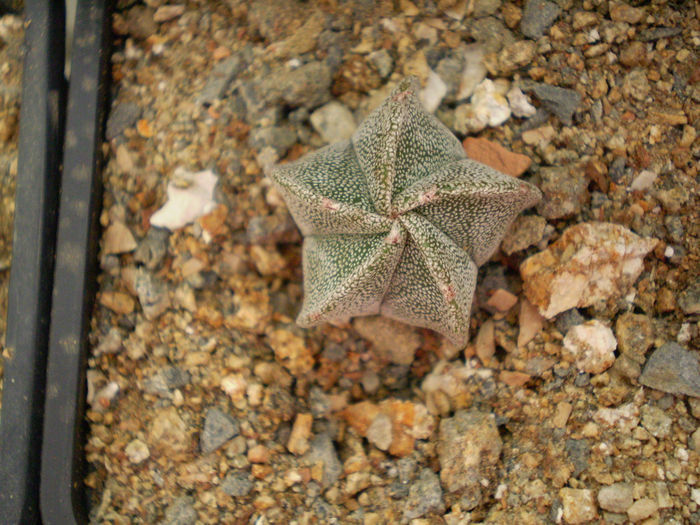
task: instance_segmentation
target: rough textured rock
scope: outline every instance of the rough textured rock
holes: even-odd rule
[[[639,379],[640,383],[651,388],[676,395],[685,395],[700,397],[700,366],[698,359],[697,352],[690,351],[673,342],[669,342],[660,347],[651,354],[644,367],[642,374]]]
[[[633,504],[633,486],[629,483],[615,483],[609,486],[604,487],[599,490],[597,498],[599,504],[602,509],[617,513],[624,513]]]
[[[478,487],[483,479],[495,482],[495,470],[502,448],[502,442],[496,426],[493,414],[476,411],[460,410],[453,417],[444,419],[440,422],[439,437],[437,450],[441,468],[440,477],[443,485],[447,491],[452,492],[468,487],[473,488]]]
[[[206,413],[203,430],[200,437],[200,447],[203,454],[209,454],[217,449],[239,432],[239,426],[238,422],[217,408],[210,408]]]
[[[408,497],[404,509],[404,520],[410,520],[421,517],[430,512],[441,513],[444,511],[444,505],[442,497],[442,491],[439,478],[432,470],[425,468],[421,470],[418,479],[411,484]]]
[[[595,498],[592,490],[588,489],[584,489],[562,488],[559,494],[562,502],[564,522],[570,524],[576,524],[585,523],[595,518],[596,514],[596,509]]]
[[[383,358],[396,364],[403,364],[407,365],[413,362],[415,351],[420,347],[421,338],[413,327],[385,317],[376,316],[374,317],[361,317],[354,320],[353,325],[360,335],[370,341],[375,352]]]
[[[578,224],[567,229],[560,238],[545,250],[525,260],[519,269],[524,282],[524,292],[545,318],[550,319],[559,313],[572,308],[589,306],[598,302],[620,297],[628,291],[643,269],[643,257],[657,245],[657,239],[641,238],[622,226],[606,223],[591,222]]]
[[[593,374],[601,373],[610,367],[615,361],[614,351],[618,345],[611,329],[597,320],[592,320],[572,327],[567,333],[564,339],[564,355],[568,355],[573,358],[578,369]]]
[[[546,219],[557,219],[571,216],[580,212],[582,205],[588,201],[588,180],[583,175],[583,169],[575,165],[570,166],[542,168],[537,172],[538,186],[543,192],[544,198],[537,206],[538,213]]]
[[[560,14],[561,9],[556,3],[545,0],[528,0],[525,5],[522,18],[520,24],[520,30],[526,36],[535,40],[543,36],[545,32],[553,23]]]
[[[534,93],[546,109],[558,117],[565,125],[572,126],[572,118],[573,114],[580,104],[582,99],[581,94],[574,90],[562,88],[545,84],[539,84],[534,87]]]

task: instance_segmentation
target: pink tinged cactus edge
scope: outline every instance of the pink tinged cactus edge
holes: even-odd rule
[[[419,86],[415,77],[404,78],[387,98],[359,127],[351,139],[324,147],[296,161],[274,167],[269,174],[304,236],[303,252],[304,300],[297,322],[304,327],[330,321],[346,321],[349,317],[381,314],[409,324],[432,329],[461,347],[467,343],[470,313],[478,266],[486,262],[497,248],[510,223],[523,210],[537,203],[542,195],[536,187],[467,158],[461,143],[443,124],[423,108],[417,97]]]

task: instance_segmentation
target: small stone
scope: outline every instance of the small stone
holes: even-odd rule
[[[141,108],[138,104],[130,102],[123,102],[112,105],[110,113],[107,121],[105,135],[107,140],[111,141],[120,135],[128,128],[134,126],[141,114]]]
[[[568,524],[578,524],[587,522],[593,520],[596,516],[596,510],[597,508],[593,491],[589,489],[582,489],[562,488],[559,492],[563,509],[563,519]]]
[[[518,297],[507,290],[500,288],[495,290],[489,299],[486,304],[487,307],[492,308],[499,312],[503,313],[509,311],[517,303]]]
[[[249,145],[254,149],[261,152],[270,147],[276,153],[278,157],[283,157],[287,152],[297,141],[297,135],[294,129],[290,126],[269,126],[267,127],[255,128],[250,134],[248,140]]]
[[[520,176],[529,168],[532,162],[528,156],[511,152],[494,142],[481,138],[467,137],[463,142],[463,146],[466,153],[469,158],[487,165],[503,173],[516,177]]]
[[[561,8],[556,3],[545,0],[527,0],[524,9],[520,25],[520,29],[523,34],[529,38],[536,40],[543,36],[544,34],[554,22],[561,12]]]
[[[572,308],[589,306],[597,302],[624,296],[642,271],[644,256],[656,246],[658,240],[641,238],[625,228],[616,224],[591,222],[578,224],[567,229],[558,240],[545,250],[527,259],[521,264],[520,272],[524,282],[523,288],[527,297],[546,319],[550,319],[559,313]]]
[[[175,499],[166,509],[164,519],[159,525],[190,525],[194,523],[198,520],[198,515],[193,506],[194,504],[194,498],[190,496],[183,496]]]
[[[216,450],[229,440],[239,433],[239,426],[238,422],[223,412],[219,408],[213,407],[208,409],[205,418],[203,430],[200,437],[200,446],[202,454],[208,454]]]
[[[430,69],[424,88],[419,93],[419,98],[428,113],[434,113],[437,109],[448,91],[448,87],[438,74],[431,70]]]
[[[526,249],[529,247],[538,243],[542,240],[547,222],[545,218],[538,215],[521,215],[513,221],[501,244],[501,249],[507,256]]]
[[[510,74],[522,67],[530,65],[537,52],[537,44],[529,39],[515,42],[504,47],[499,53],[497,59],[498,73],[503,75]]]
[[[391,421],[387,415],[380,413],[374,419],[368,428],[366,437],[370,443],[371,443],[381,450],[385,451],[388,450],[393,439]]]
[[[556,428],[564,428],[572,411],[573,407],[570,403],[562,401],[557,404],[555,411],[552,417],[552,425]]]
[[[118,254],[131,252],[136,249],[137,243],[128,227],[121,222],[115,221],[107,228],[103,235],[103,254]]]
[[[221,61],[215,65],[207,76],[204,85],[198,95],[196,96],[195,101],[200,104],[212,104],[214,101],[223,97],[232,80],[245,68],[245,65],[239,56],[234,55]]]
[[[645,11],[640,8],[633,7],[624,3],[611,3],[609,10],[611,19],[616,22],[625,22],[633,25],[638,23],[645,17]]]
[[[495,423],[493,414],[474,411],[459,410],[452,418],[441,419],[437,447],[438,457],[440,464],[440,478],[445,489],[451,493],[467,487],[473,488],[478,486],[485,480],[490,483],[496,482],[496,470],[502,448],[502,441]]]
[[[623,47],[620,53],[620,62],[627,67],[634,67],[647,65],[649,61],[645,43],[636,40]]]
[[[695,452],[700,453],[700,427],[694,431],[689,440],[689,445],[691,449],[697,451]]]
[[[527,299],[523,299],[520,304],[519,323],[519,330],[517,342],[518,347],[520,348],[524,346],[534,338],[541,330],[544,324],[544,319],[537,310]]]
[[[381,316],[356,317],[353,321],[353,326],[357,332],[371,343],[374,351],[382,358],[396,364],[410,365],[413,361],[415,352],[421,346],[421,339],[415,328],[400,322]]]
[[[466,45],[462,54],[464,65],[461,75],[461,78],[456,97],[457,101],[469,99],[478,85],[485,79],[487,72],[484,62],[484,49],[479,43]]]
[[[145,40],[158,31],[158,27],[154,19],[154,10],[148,7],[138,5],[129,9],[125,17],[127,33],[136,38],[141,40]]]
[[[149,271],[142,269],[138,269],[134,284],[135,290],[138,296],[145,318],[149,320],[155,320],[164,312],[169,308],[171,304],[167,287],[165,283],[155,278]]]
[[[254,487],[254,485],[247,473],[235,470],[231,470],[227,474],[220,486],[221,490],[228,495],[235,497],[243,497],[248,495]]]
[[[654,500],[650,498],[641,498],[633,503],[627,510],[627,514],[630,520],[634,523],[644,520],[654,514],[658,509],[658,503]]]
[[[259,444],[254,446],[248,450],[247,455],[248,460],[252,463],[267,463],[270,459],[271,454],[269,449],[261,444]]]
[[[644,69],[635,69],[626,75],[623,80],[622,89],[622,93],[627,97],[639,101],[645,100],[651,89]]]
[[[345,496],[353,496],[368,487],[371,483],[369,471],[364,471],[350,473],[346,478],[344,492]]]
[[[521,136],[526,145],[535,146],[540,149],[543,149],[550,144],[556,133],[553,127],[549,125],[545,125],[537,128],[524,131]]]
[[[601,373],[610,367],[615,361],[614,349],[618,346],[612,330],[596,319],[572,327],[567,333],[563,341],[564,347],[563,354],[573,358],[578,369],[593,374]]]
[[[588,190],[588,181],[583,175],[583,170],[576,165],[542,168],[536,173],[539,180],[537,184],[545,196],[537,206],[538,213],[547,219],[556,219],[568,217],[580,213],[582,207],[587,201],[589,197]]]
[[[349,139],[353,134],[357,126],[353,116],[349,109],[338,101],[331,101],[313,112],[310,117],[311,124],[314,128],[321,136],[326,143],[333,143]]]
[[[653,325],[649,316],[627,312],[618,317],[615,327],[616,334],[619,348],[622,353],[641,365],[645,362],[645,352],[653,345],[654,335]]]
[[[654,351],[648,359],[639,380],[645,386],[676,395],[684,395],[700,397],[700,367],[697,357],[694,352],[687,350],[674,342],[669,342]]]
[[[445,509],[442,490],[438,476],[428,468],[423,468],[420,473],[418,479],[412,482],[410,487],[409,494],[404,505],[403,518],[407,521],[414,520],[429,513],[435,513],[439,515],[443,513]]]
[[[506,96],[510,106],[513,115],[522,118],[528,118],[534,116],[536,112],[536,108],[531,104],[527,96],[517,87],[513,86],[508,92]]]
[[[262,98],[271,103],[278,101],[282,101],[293,107],[301,107],[312,108],[317,107],[329,100],[331,96],[330,89],[332,78],[330,67],[325,62],[313,61],[294,69],[285,69],[265,77],[259,89]]]
[[[312,353],[306,344],[304,339],[287,330],[281,329],[276,329],[268,335],[268,344],[273,350],[278,361],[294,375],[296,376],[305,374],[313,368],[315,361]]]
[[[108,290],[100,293],[99,296],[99,303],[103,306],[118,314],[128,315],[135,309],[135,302],[133,298],[127,294],[122,292]]]
[[[596,411],[593,416],[593,421],[611,428],[614,427],[621,432],[630,432],[639,424],[639,410],[637,406],[632,403],[627,403],[617,408],[601,408]]]
[[[636,176],[629,188],[632,191],[645,191],[652,187],[658,176],[654,171],[648,170],[643,170]]]
[[[367,57],[370,63],[377,71],[382,79],[388,78],[392,71],[394,66],[392,57],[386,49],[381,49],[370,53]]]
[[[126,446],[124,451],[127,457],[132,463],[137,464],[145,460],[150,456],[150,452],[147,445],[142,441],[138,439],[134,439]]]
[[[634,492],[632,484],[628,483],[615,483],[609,486],[601,488],[598,493],[598,502],[601,508],[608,511],[618,513],[625,513],[632,504]]]
[[[700,314],[700,279],[696,279],[691,285],[682,291],[678,299],[678,303],[682,311],[687,315],[693,315]]]
[[[185,10],[185,6],[176,4],[174,5],[163,5],[158,7],[155,12],[153,16],[153,20],[158,23],[160,23],[172,20],[182,15]]]
[[[562,123],[568,126],[572,126],[572,118],[573,114],[580,104],[582,97],[576,90],[561,88],[545,84],[536,84],[534,87],[534,93],[546,109],[558,117]]]
[[[485,366],[489,366],[489,362],[495,353],[495,335],[494,330],[495,330],[493,321],[490,319],[484,322],[480,328],[475,341],[475,352],[481,361]]]
[[[503,124],[510,116],[510,108],[504,95],[498,92],[494,82],[489,79],[484,79],[476,88],[471,100],[471,104],[464,104],[457,107],[455,111],[455,130],[461,133],[474,133],[482,130],[488,126],[494,127]]]
[[[595,12],[587,11],[576,11],[573,16],[572,26],[575,31],[579,31],[585,28],[599,24],[598,23],[598,17]]]
[[[163,450],[166,454],[171,454],[183,452],[189,448],[190,440],[186,430],[186,425],[179,415],[177,409],[173,406],[164,409],[157,414],[150,426],[148,437],[148,441],[152,448],[158,448]]]
[[[213,196],[218,178],[211,170],[207,170],[194,173],[178,167],[173,174],[172,178],[167,187],[167,201],[163,207],[156,211],[150,218],[150,225],[165,228],[172,231],[179,229],[212,211],[216,206]]]
[[[644,405],[641,409],[641,421],[642,425],[649,433],[658,438],[664,438],[670,435],[672,425],[673,421],[663,410],[656,406],[650,405]]]
[[[476,18],[481,18],[495,14],[501,6],[501,0],[476,0],[472,3],[473,7],[472,16]]]
[[[312,468],[319,465],[322,470],[322,474],[320,482],[323,487],[327,487],[334,484],[339,478],[343,470],[343,466],[339,459],[336,451],[330,438],[327,433],[322,433],[317,435],[311,440],[309,450],[304,457],[304,463],[312,467]]]
[[[145,265],[147,269],[152,270],[159,266],[167,252],[168,246],[168,240],[170,233],[167,229],[151,227],[144,238],[140,242],[134,254],[134,260]]]
[[[311,436],[311,428],[313,421],[313,415],[306,413],[300,413],[296,416],[287,444],[287,449],[292,453],[296,455],[304,455],[309,449],[309,439]]]

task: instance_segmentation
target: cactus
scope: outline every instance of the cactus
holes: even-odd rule
[[[409,324],[432,329],[462,347],[468,340],[469,319],[478,266],[486,262],[495,250],[511,221],[524,209],[537,203],[542,195],[536,187],[467,158],[460,142],[444,125],[423,108],[417,97],[418,81],[411,77],[401,80],[388,98],[362,122],[352,138],[323,148],[296,161],[275,166],[269,176],[284,199],[304,237],[303,251],[304,301],[297,323],[306,327],[329,321],[343,321],[355,316],[381,314]]]

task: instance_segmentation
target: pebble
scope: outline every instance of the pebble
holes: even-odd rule
[[[161,449],[167,454],[174,454],[183,452],[189,448],[190,442],[185,423],[179,415],[177,410],[174,406],[170,406],[159,412],[151,423],[148,435],[148,441],[152,448],[156,447]]]
[[[495,69],[493,62],[489,60],[486,62],[486,66],[492,74],[506,75],[511,74],[522,67],[531,64],[537,53],[537,44],[530,40],[520,40],[506,46],[498,53]]]
[[[284,157],[289,149],[297,142],[297,135],[294,129],[290,126],[269,126],[254,129],[250,132],[248,142],[251,147],[257,151],[261,151],[268,147],[273,149],[279,158]]]
[[[386,414],[380,413],[373,420],[369,427],[368,427],[366,436],[369,442],[374,445],[379,449],[384,451],[388,450],[393,439],[391,420]]]
[[[159,525],[190,525],[194,523],[198,520],[198,515],[193,506],[194,504],[194,498],[190,496],[184,496],[176,498],[166,509],[164,519]]]
[[[538,213],[547,219],[558,219],[572,216],[580,213],[582,207],[588,200],[588,181],[579,165],[569,165],[569,166],[541,168],[537,173],[537,185],[543,193],[544,197],[537,206]]]
[[[331,101],[313,112],[310,116],[310,121],[312,125],[326,143],[333,143],[349,139],[354,132],[357,126],[351,112],[346,106],[339,102],[335,101]]]
[[[388,78],[392,71],[394,66],[392,57],[386,49],[381,49],[371,52],[367,57],[368,61],[372,64],[379,74],[382,79]]]
[[[504,313],[510,310],[518,302],[518,297],[507,290],[500,288],[495,290],[487,302],[486,306],[499,312]]]
[[[483,138],[468,137],[462,142],[465,152],[469,158],[487,165],[503,173],[516,177],[521,175],[528,170],[532,162],[528,156],[512,152],[508,150],[496,143]]]
[[[106,138],[110,141],[118,137],[128,128],[133,127],[141,115],[141,107],[135,103],[127,102],[121,102],[121,103],[113,105],[107,121],[105,134]]]
[[[412,482],[409,490],[409,494],[404,505],[403,516],[405,521],[414,520],[429,513],[435,513],[439,515],[443,513],[445,509],[442,490],[438,476],[430,468],[423,468],[416,480]]]
[[[616,427],[618,431],[625,432],[630,432],[639,424],[639,408],[633,403],[627,403],[616,408],[601,408],[596,411],[593,416],[593,420],[598,423],[611,427]]]
[[[561,12],[561,8],[556,3],[545,0],[527,0],[523,12],[522,18],[520,22],[520,29],[523,34],[529,38],[536,40],[543,36],[544,34],[554,22]]]
[[[664,438],[669,436],[671,432],[671,428],[673,421],[662,409],[656,406],[647,404],[641,407],[641,424],[652,436],[659,438]]]
[[[627,510],[627,514],[630,520],[634,523],[639,522],[653,515],[658,509],[658,503],[654,499],[648,498],[641,498],[633,503]]]
[[[676,395],[684,395],[700,397],[700,365],[694,352],[687,350],[675,342],[668,342],[653,352],[648,359],[639,380],[641,384],[660,391]]]
[[[214,210],[216,203],[214,199],[214,191],[219,178],[210,170],[196,172],[190,172],[179,166],[174,172],[172,178],[167,187],[167,201],[163,207],[156,211],[150,218],[150,224],[173,231],[193,222],[198,218]]]
[[[451,493],[467,487],[471,489],[478,488],[484,479],[489,483],[495,483],[496,479],[492,479],[502,448],[502,441],[497,428],[493,414],[481,412],[474,410],[459,410],[453,417],[441,419],[437,447],[438,457],[440,464],[440,478],[445,489]]]
[[[121,222],[115,221],[106,229],[103,235],[103,254],[118,254],[131,252],[136,249],[137,243],[128,227]]]
[[[572,118],[573,114],[580,105],[582,98],[580,94],[575,90],[557,87],[546,84],[536,84],[533,89],[534,93],[546,109],[558,117],[561,122],[568,126],[572,126]]]
[[[171,306],[167,285],[164,282],[157,279],[150,273],[142,268],[137,271],[134,286],[145,317],[149,320],[155,320]]]
[[[620,482],[600,489],[597,497],[598,503],[602,509],[612,512],[619,513],[625,513],[632,504],[634,492],[632,484],[628,483]]]
[[[127,457],[132,463],[136,464],[140,463],[146,459],[150,456],[150,452],[147,445],[142,441],[138,439],[134,439],[126,446],[124,451]]]
[[[147,269],[153,270],[160,265],[167,252],[168,246],[168,240],[170,233],[167,229],[154,227],[150,227],[144,238],[140,241],[134,253],[134,260],[145,265]]]
[[[100,293],[99,298],[99,303],[103,306],[118,314],[127,315],[133,311],[135,307],[135,302],[133,298],[127,294],[122,292],[106,290],[106,291]]]
[[[523,299],[520,304],[519,321],[519,329],[517,342],[517,346],[520,348],[524,346],[534,338],[542,329],[544,325],[544,319],[537,310],[527,299]]]
[[[489,319],[482,324],[477,334],[474,345],[476,354],[484,366],[488,366],[495,353],[495,329],[493,320]]]
[[[419,93],[419,98],[425,109],[430,113],[434,113],[437,109],[448,91],[448,86],[435,71],[430,70],[424,88]]]
[[[624,296],[643,269],[643,257],[657,245],[656,239],[641,238],[622,226],[609,223],[590,222],[577,224],[565,230],[561,237],[545,250],[526,259],[520,266],[520,272],[524,282],[524,293],[546,319],[550,319],[559,313],[572,308],[589,306],[598,302]]]
[[[681,292],[678,299],[678,303],[683,312],[687,315],[691,315],[700,314],[700,279],[695,279],[693,283]]]
[[[248,495],[253,490],[254,486],[253,482],[250,480],[250,476],[245,472],[234,470],[230,470],[227,474],[220,486],[222,491],[232,497],[243,497]]]
[[[334,484],[339,478],[343,471],[343,466],[338,457],[337,453],[329,436],[327,433],[319,433],[310,442],[308,451],[304,457],[304,462],[312,467],[320,464],[322,469],[322,479],[319,481],[324,488]]]
[[[601,373],[610,367],[615,362],[615,351],[617,343],[611,329],[596,319],[574,326],[567,332],[563,342],[564,354],[575,360],[575,364],[579,370],[594,374]]]
[[[494,127],[503,124],[510,116],[510,108],[504,95],[498,91],[493,81],[485,78],[476,88],[470,103],[458,106],[455,111],[455,130],[461,133],[475,133],[482,130],[488,126]]]
[[[521,215],[512,223],[501,244],[501,250],[507,255],[522,251],[540,242],[544,234],[547,223],[545,218],[538,215]]]
[[[534,116],[536,112],[536,108],[531,104],[527,96],[517,87],[513,85],[506,95],[508,101],[513,115],[520,118],[528,118]]]
[[[397,364],[409,365],[413,362],[415,353],[421,344],[421,338],[415,328],[400,322],[381,316],[369,316],[355,318],[352,323],[355,330],[364,338],[370,342],[374,351],[379,358]]]
[[[645,191],[652,187],[658,176],[654,171],[650,170],[643,170],[636,176],[629,188],[632,191]]]
[[[271,103],[278,101],[282,101],[293,107],[315,108],[330,100],[330,88],[332,80],[332,72],[325,62],[313,61],[294,69],[281,69],[265,77],[259,87],[260,95],[262,99]]]
[[[300,413],[296,416],[287,444],[287,449],[292,453],[296,455],[304,455],[309,449],[309,439],[311,436],[311,428],[313,421],[313,416],[308,413]]]
[[[200,438],[200,447],[202,454],[206,455],[216,450],[229,440],[239,433],[239,423],[227,414],[226,414],[218,408],[214,407],[208,409],[205,416],[204,425]]]
[[[638,23],[645,17],[645,11],[640,8],[633,7],[625,3],[611,3],[609,10],[610,18],[616,22],[625,22],[633,25]]]
[[[245,65],[238,55],[234,55],[223,60],[214,66],[204,82],[204,85],[199,93],[194,99],[197,103],[206,105],[211,104],[216,100],[222,98],[233,79],[244,70]]]
[[[287,330],[282,329],[278,329],[271,332],[268,336],[268,344],[273,350],[278,361],[294,375],[299,376],[307,373],[313,368],[315,360],[313,355],[305,343],[304,339]]]
[[[564,521],[568,524],[576,524],[585,523],[592,520],[596,517],[596,512],[597,508],[593,491],[589,489],[584,489],[562,488],[559,492],[562,504]]]
[[[635,41],[622,48],[619,57],[621,63],[628,67],[634,67],[647,65],[649,61],[647,53],[647,47],[645,43],[639,41]]]
[[[618,317],[615,327],[616,335],[620,352],[641,365],[645,362],[645,353],[652,346],[654,339],[654,329],[651,319],[645,315],[626,312]]]
[[[622,88],[622,93],[627,97],[639,101],[644,101],[649,94],[651,88],[644,69],[635,69],[627,74],[623,79]]]
[[[456,97],[457,101],[465,100],[472,96],[477,86],[485,79],[487,72],[484,62],[484,49],[479,43],[466,45],[463,49],[462,55],[463,65],[459,86]]]

